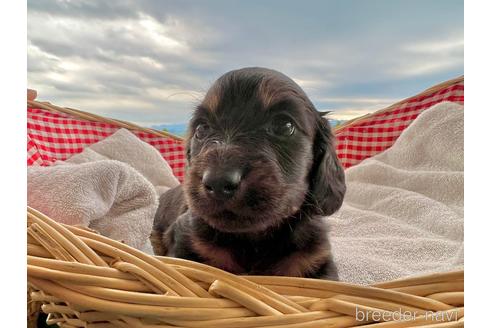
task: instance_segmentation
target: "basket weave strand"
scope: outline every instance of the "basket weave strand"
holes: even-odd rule
[[[249,327],[353,327],[363,325],[370,327],[462,327],[464,323],[464,304],[463,271],[443,273],[382,283],[371,286],[362,286],[346,283],[302,278],[259,276],[237,276],[203,264],[176,258],[151,256],[87,229],[59,224],[36,210],[28,208],[28,278],[31,301],[42,303],[41,309],[48,314],[48,324],[57,324],[62,327],[211,327],[217,328]],[[412,313],[411,319],[404,317],[404,313]],[[361,313],[368,315],[362,321]]]

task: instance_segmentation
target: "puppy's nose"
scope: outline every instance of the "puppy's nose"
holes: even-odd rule
[[[214,197],[218,199],[226,199],[232,197],[235,193],[239,186],[241,181],[241,172],[238,170],[233,170],[218,172],[211,170],[206,170],[202,178],[202,182],[207,192]]]

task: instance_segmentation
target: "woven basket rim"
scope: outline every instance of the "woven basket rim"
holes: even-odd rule
[[[409,101],[415,98],[418,98],[435,92],[453,85],[464,81],[464,75],[460,76],[432,86],[417,94],[406,98],[388,106],[379,110],[363,115],[347,121],[333,128],[333,130],[335,133],[350,126],[352,126],[372,117],[392,110],[396,107]]]

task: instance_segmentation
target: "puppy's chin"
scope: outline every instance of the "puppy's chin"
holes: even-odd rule
[[[227,210],[225,210],[214,215],[202,215],[201,218],[209,225],[219,231],[229,233],[259,233],[267,230],[273,226],[279,224],[282,219],[272,220],[272,217],[268,220],[259,220],[259,218],[255,218],[241,217]]]

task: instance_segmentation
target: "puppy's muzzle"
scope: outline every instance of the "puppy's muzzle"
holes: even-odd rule
[[[205,189],[208,195],[216,199],[221,200],[226,200],[233,197],[240,185],[242,178],[242,172],[238,169],[231,169],[227,170],[219,169],[208,168],[204,173],[202,178],[202,182]]]

